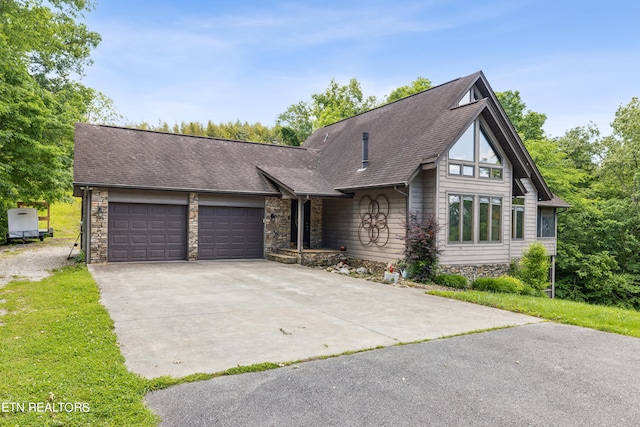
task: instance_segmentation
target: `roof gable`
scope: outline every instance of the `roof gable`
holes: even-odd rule
[[[265,195],[281,195],[280,188],[293,195],[338,196],[353,189],[408,184],[419,170],[431,167],[446,154],[472,122],[482,115],[513,167],[515,179],[530,178],[537,189],[540,200],[550,200],[552,195],[482,72],[477,72],[360,114],[317,130],[300,148],[257,143],[253,143],[86,124],[76,124],[74,179],[75,186],[97,186]],[[362,168],[362,134],[369,133],[368,144],[369,167]],[[473,87],[482,99],[459,105],[459,101]]]

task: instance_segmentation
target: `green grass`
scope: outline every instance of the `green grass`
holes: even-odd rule
[[[99,289],[84,265],[78,265],[59,270],[48,278],[38,282],[14,281],[0,289],[0,404],[40,405],[46,410],[46,404],[79,404],[81,409],[68,412],[0,410],[0,426],[63,426],[95,425],[100,426],[155,426],[160,420],[143,403],[144,396],[151,391],[182,383],[205,380],[217,377],[269,370],[305,362],[367,351],[362,350],[290,362],[274,363],[268,362],[247,366],[240,366],[213,374],[195,374],[180,378],[166,377],[146,379],[128,371],[119,349],[111,318],[99,301]],[[428,293],[523,313],[559,322],[627,335],[640,337],[640,312],[573,302],[508,294],[497,294],[473,291],[465,292],[453,292],[432,291]]]
[[[640,338],[640,312],[613,307],[601,306],[565,300],[535,297],[511,294],[507,294],[473,291],[428,291],[429,294],[475,303],[529,315],[561,323],[590,328]]]
[[[0,374],[0,404],[18,403],[24,405],[53,403],[58,404],[80,403],[85,411],[58,412],[0,411],[0,425],[23,425],[68,426],[85,425],[112,426],[127,425],[148,426],[157,425],[158,419],[143,403],[143,396],[153,387],[153,383],[128,371],[118,348],[112,322],[108,313],[99,302],[99,289],[84,266],[73,266],[66,268],[39,282],[11,282],[0,290],[0,308],[8,313],[0,317]]]
[[[52,204],[50,210],[50,223],[52,228],[54,228],[54,237],[59,238],[63,238],[76,239],[80,231],[81,207],[81,198],[73,198],[73,202],[69,203],[61,202]]]

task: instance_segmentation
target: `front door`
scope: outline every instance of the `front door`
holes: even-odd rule
[[[304,202],[304,221],[303,244],[303,248],[310,248],[310,234],[311,212],[311,204],[309,199]],[[291,207],[291,239],[292,247],[297,247],[298,231],[298,200],[292,200]]]

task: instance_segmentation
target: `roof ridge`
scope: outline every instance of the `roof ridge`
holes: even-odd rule
[[[314,133],[334,125],[368,113],[377,110],[381,109],[385,107],[393,105],[399,102],[404,101],[408,99],[442,87],[453,83],[460,80],[473,76],[479,75],[483,72],[478,71],[477,72],[464,76],[456,78],[421,91],[415,93],[391,102],[379,105],[373,108],[359,113],[355,115],[350,117],[344,118],[338,121],[322,127],[316,130]]]
[[[141,132],[178,137],[194,138],[215,141],[249,144],[253,144],[285,148],[298,149],[308,151],[305,147],[276,144],[264,142],[240,140],[229,139],[213,137],[198,135],[194,135],[170,132],[161,131],[149,129],[142,129],[122,126],[77,122],[76,125],[97,127],[114,129],[117,130]]]

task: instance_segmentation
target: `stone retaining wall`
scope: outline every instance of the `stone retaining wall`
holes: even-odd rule
[[[472,281],[479,277],[497,277],[508,273],[510,268],[510,264],[495,264],[473,265],[440,265],[438,268],[438,273],[458,274],[463,276]]]

